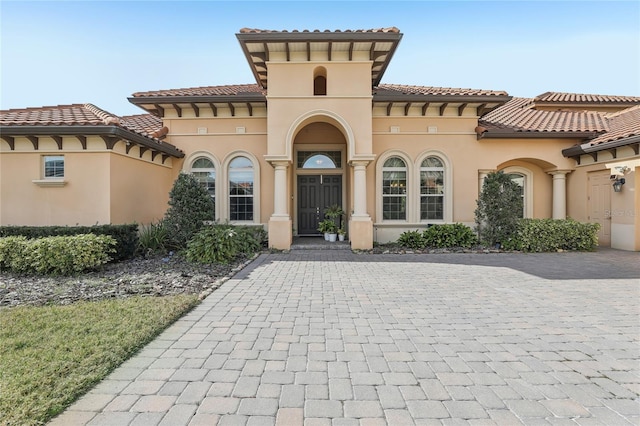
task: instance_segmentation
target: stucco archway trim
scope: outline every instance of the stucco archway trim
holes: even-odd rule
[[[293,121],[287,133],[286,140],[286,159],[293,162],[293,145],[297,133],[307,125],[316,122],[325,122],[333,125],[342,132],[345,137],[347,145],[347,161],[353,160],[355,155],[355,136],[351,127],[344,118],[332,111],[319,109],[306,112]],[[275,158],[275,156],[269,155],[270,158]]]

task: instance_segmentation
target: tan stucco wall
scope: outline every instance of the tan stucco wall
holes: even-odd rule
[[[31,142],[16,137],[16,151],[4,151],[0,152],[1,205],[0,225],[82,225],[105,224],[110,222],[109,191],[109,152],[86,152],[53,150],[51,146],[42,140],[39,151],[34,151]],[[42,159],[43,155],[65,155],[65,185],[61,187],[42,187],[32,181],[42,179]]]
[[[161,219],[168,207],[168,195],[173,183],[173,172],[171,167],[154,164],[127,156],[112,154],[110,158],[110,199],[111,223],[115,224],[132,223],[147,224]]]
[[[4,142],[0,156],[0,225],[31,225],[35,226],[68,225],[120,224],[137,222],[143,224],[161,218],[167,207],[168,193],[171,187],[172,168],[171,159],[166,160],[164,165],[159,164],[160,156],[151,164],[151,152],[144,153],[139,159],[139,147],[133,146],[127,156],[124,142],[118,142],[112,150],[106,150],[104,142],[101,138],[89,136],[87,140],[87,150],[83,150],[76,138],[67,137],[63,138],[63,149],[59,150],[54,141],[44,137],[39,137],[39,150],[35,151],[31,142],[22,138],[16,138],[14,151],[10,151]],[[49,186],[34,181],[43,180],[42,160],[45,155],[64,156],[65,164],[64,186]]]

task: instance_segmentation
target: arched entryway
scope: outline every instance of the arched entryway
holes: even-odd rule
[[[320,235],[318,228],[319,222],[324,219],[325,210],[332,205],[339,205],[345,212],[349,211],[348,206],[347,182],[349,175],[347,171],[347,142],[342,132],[332,124],[324,122],[314,122],[304,126],[296,135],[293,142],[293,217],[295,233],[300,236]],[[339,224],[346,228],[346,217],[342,217]]]

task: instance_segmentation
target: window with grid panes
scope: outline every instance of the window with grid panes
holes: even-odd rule
[[[445,190],[444,173],[445,172],[443,162],[437,157],[433,156],[429,156],[422,162],[420,170],[420,220],[442,220],[444,217],[444,194]]]
[[[240,156],[233,159],[229,166],[229,209],[231,221],[254,221],[254,172],[253,163],[248,158]]]
[[[215,166],[211,160],[205,157],[199,157],[192,163],[191,170],[191,174],[197,179],[201,186],[207,190],[214,202],[214,208],[216,201],[216,173]]]
[[[404,161],[398,157],[391,157],[385,161],[382,171],[382,206],[383,220],[406,220],[407,188],[407,167]]]

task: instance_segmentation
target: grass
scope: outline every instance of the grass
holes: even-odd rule
[[[197,304],[197,295],[181,296],[141,297],[93,302],[82,302],[66,306],[20,307],[0,310],[0,424],[15,424],[26,425],[43,424],[65,409],[70,404],[156,336],[169,325]]]

